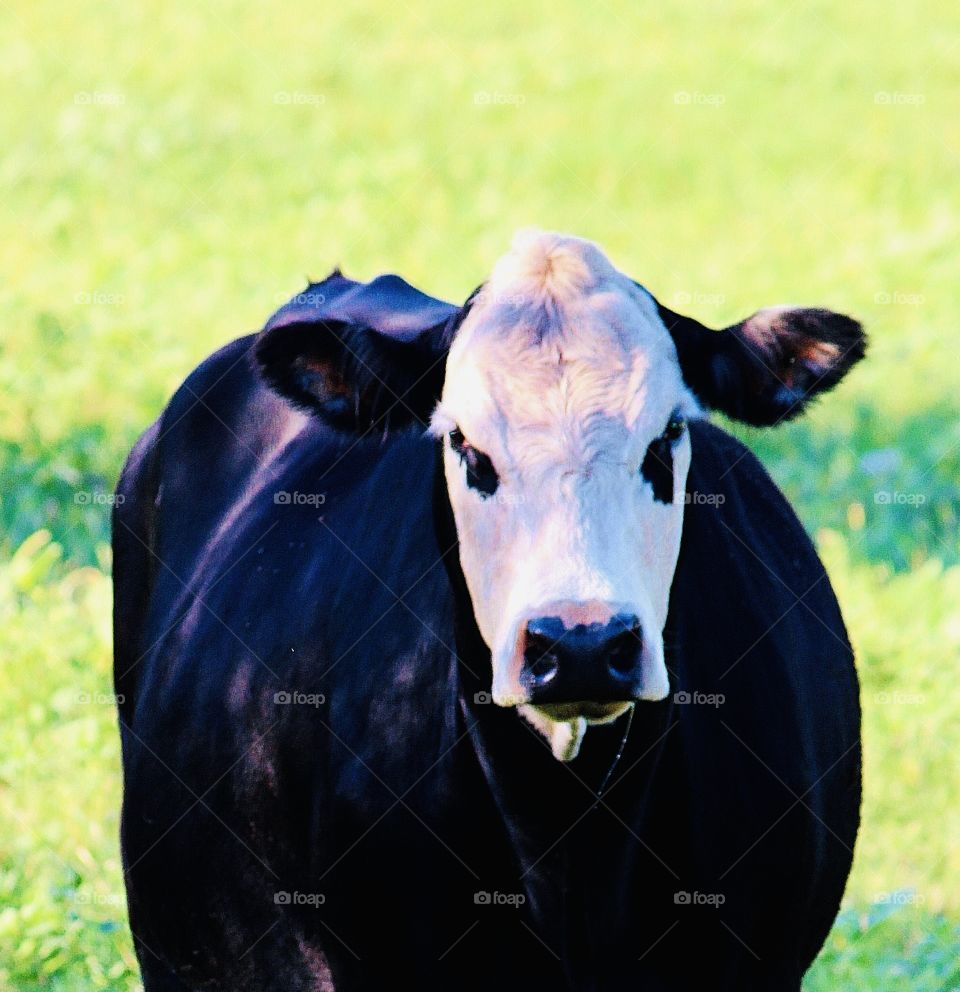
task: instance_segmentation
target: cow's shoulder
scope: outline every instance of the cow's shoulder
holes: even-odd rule
[[[718,491],[724,488],[729,496],[730,489],[747,484],[767,484],[776,487],[763,465],[746,444],[710,420],[692,420],[689,425],[693,446],[693,460],[690,471],[690,479],[708,479],[718,486]]]
[[[683,540],[673,588],[674,606],[695,607],[702,626],[713,630],[715,648],[720,645],[739,671],[761,663],[764,656],[821,657],[824,663],[852,673],[852,656],[841,614],[828,577],[814,545],[784,494],[758,459],[744,444],[713,424],[698,422],[691,424],[692,458],[687,484]]]
[[[266,386],[254,368],[252,356],[257,335],[251,334],[237,339],[222,347],[201,362],[185,379],[173,395],[161,418],[159,436],[168,448],[189,444],[198,445],[198,456],[236,448],[239,456],[246,454],[255,457],[291,424],[300,425],[304,418]]]
[[[306,426],[309,419],[272,392],[257,375],[251,359],[255,334],[230,342],[200,363],[177,389],[160,417],[152,444],[157,506],[156,551],[177,575],[191,572],[191,557],[204,546],[233,510],[234,505]]]
[[[741,543],[741,553],[748,553],[751,545],[774,548],[789,545],[798,566],[819,564],[814,546],[786,497],[756,455],[741,441],[717,425],[705,420],[691,421],[692,459],[687,481],[685,529],[692,530],[704,522],[726,542]]]

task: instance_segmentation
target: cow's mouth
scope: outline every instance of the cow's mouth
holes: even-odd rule
[[[583,718],[589,723],[607,723],[619,717],[633,705],[632,701],[601,702],[583,701],[544,704],[534,707],[549,719],[558,722],[565,722]]]

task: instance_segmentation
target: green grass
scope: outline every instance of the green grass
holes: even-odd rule
[[[960,712],[955,684],[960,651],[960,444],[956,227],[960,218],[960,14],[945,0],[906,4],[616,3],[372,4],[305,6],[19,0],[0,6],[0,234],[0,987],[23,992],[137,988],[138,980],[125,922],[117,844],[118,752],[110,692],[108,494],[128,448],[185,373],[214,346],[258,326],[276,304],[337,263],[358,277],[392,269],[436,294],[460,299],[481,279],[516,227],[534,223],[591,236],[668,304],[720,325],[770,302],[807,301],[858,314],[873,334],[870,359],[806,419],[775,432],[741,431],[786,490],[824,553],[860,655],[866,739],[864,824],[844,911],[805,988],[940,991],[960,988],[960,829],[957,796]]]

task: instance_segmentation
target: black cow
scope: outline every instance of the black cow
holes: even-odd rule
[[[719,333],[666,310],[583,241],[540,234],[523,238],[462,309],[429,298],[392,275],[362,285],[335,273],[277,312],[261,333],[230,343],[195,370],[133,450],[120,480],[114,521],[115,659],[124,773],[122,844],[131,925],[147,991],[376,989],[795,990],[831,928],[850,866],[860,807],[859,707],[854,661],[837,604],[812,544],[776,486],[745,447],[697,414],[707,406],[760,425],[789,418],[863,356],[864,336],[855,322],[823,310],[770,309]]]

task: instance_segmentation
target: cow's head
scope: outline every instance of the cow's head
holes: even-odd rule
[[[324,332],[282,327],[263,332],[257,354],[268,379],[285,394],[350,430],[382,431],[424,422],[443,447],[444,471],[459,542],[460,560],[480,633],[491,650],[493,698],[500,705],[517,707],[550,741],[557,758],[573,758],[588,724],[611,721],[637,700],[661,700],[670,691],[662,635],[681,538],[686,475],[692,458],[686,423],[712,407],[753,425],[774,424],[798,415],[812,396],[836,384],[864,353],[865,339],[857,322],[826,310],[788,307],[768,308],[721,332],[666,310],[645,290],[614,268],[596,245],[579,239],[535,231],[521,233],[488,279],[455,316],[438,324],[390,329],[328,321]]]

